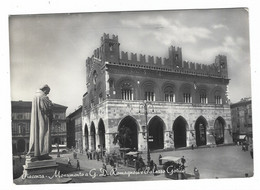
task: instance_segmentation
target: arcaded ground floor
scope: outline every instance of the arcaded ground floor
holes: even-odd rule
[[[228,144],[232,143],[232,134],[230,109],[228,105],[205,105],[183,104],[175,104],[160,102],[147,102],[137,101],[133,102],[121,101],[112,101],[110,100],[94,108],[87,114],[83,118],[82,130],[83,132],[83,144],[84,150],[88,149],[91,151],[96,150],[99,148],[104,149],[109,153],[119,148],[128,148],[132,150],[147,151],[147,143],[150,150],[166,149],[176,149],[184,147],[198,147],[206,145],[211,145]]]

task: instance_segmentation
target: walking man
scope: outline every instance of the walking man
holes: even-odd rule
[[[78,159],[77,162],[77,168],[75,169],[80,170],[80,164]]]

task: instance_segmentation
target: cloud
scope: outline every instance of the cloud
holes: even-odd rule
[[[211,26],[213,29],[224,29],[222,28],[227,29],[229,28],[225,25],[221,24],[215,24]]]
[[[192,27],[186,26],[182,24],[176,20],[172,21],[173,20],[165,18],[162,16],[159,16],[155,17],[141,17],[133,21],[134,20],[122,20],[121,22],[124,27],[126,27],[135,28],[139,30],[143,29],[143,32],[148,32],[152,34],[157,40],[165,45],[169,46],[171,44],[170,43],[174,42],[178,44],[185,43],[196,43],[201,39],[210,39],[211,32],[209,29],[202,27]]]

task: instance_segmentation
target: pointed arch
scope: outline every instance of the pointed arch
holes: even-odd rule
[[[88,149],[89,149],[89,133],[87,124],[86,123],[84,129],[85,143],[85,148]]]
[[[163,100],[169,102],[175,102],[176,100],[176,89],[174,84],[170,82],[166,82],[162,85],[162,89],[161,89],[163,93]]]
[[[141,94],[142,94],[141,98],[148,101],[154,101],[156,100],[156,96],[155,91],[156,93],[156,87],[157,87],[155,82],[151,80],[146,80],[142,82],[141,87]]]
[[[211,95],[210,99],[211,97],[211,102],[215,104],[223,104],[225,101],[225,92],[223,88],[219,86],[214,87],[211,91],[211,93],[210,97]]]
[[[162,149],[164,148],[164,138],[165,124],[163,120],[158,116],[154,116],[149,122],[148,125],[149,133],[149,137],[151,138],[149,142],[149,147],[151,150]]]
[[[100,119],[98,125],[98,129],[99,141],[99,145],[103,148],[105,148],[105,127],[104,123],[102,119]]]
[[[115,86],[117,97],[118,98],[125,100],[132,100],[136,99],[136,94],[135,92],[137,88],[135,81],[129,77],[125,77],[121,78],[117,81]]]
[[[90,144],[91,150],[96,150],[96,132],[94,122],[92,122],[90,128]]]
[[[140,128],[139,127],[138,123],[135,118],[134,118],[131,116],[126,116],[119,122],[118,129],[118,134],[117,136],[118,142],[121,148],[129,148],[137,150],[138,148],[138,133]]]
[[[179,95],[178,95],[180,103],[181,102],[188,103],[192,103],[192,99],[194,92],[192,85],[188,83],[185,83],[181,85],[179,91]]]
[[[215,120],[214,125],[214,135],[216,143],[217,144],[223,144],[224,142],[224,131],[226,124],[225,120],[221,117],[219,117]]]
[[[188,124],[185,118],[181,116],[180,116],[176,118],[173,124],[174,141],[174,144],[175,148],[186,147],[187,145],[186,141],[187,137],[186,133],[188,126]]]
[[[207,135],[206,133],[208,125],[207,121],[203,116],[199,116],[196,121],[195,124],[196,141],[196,145],[198,146],[202,146],[207,144]]]

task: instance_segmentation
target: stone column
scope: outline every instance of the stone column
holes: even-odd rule
[[[146,139],[143,137],[146,137],[146,134],[142,132],[139,132],[138,135],[138,150],[141,151],[146,151]]]

